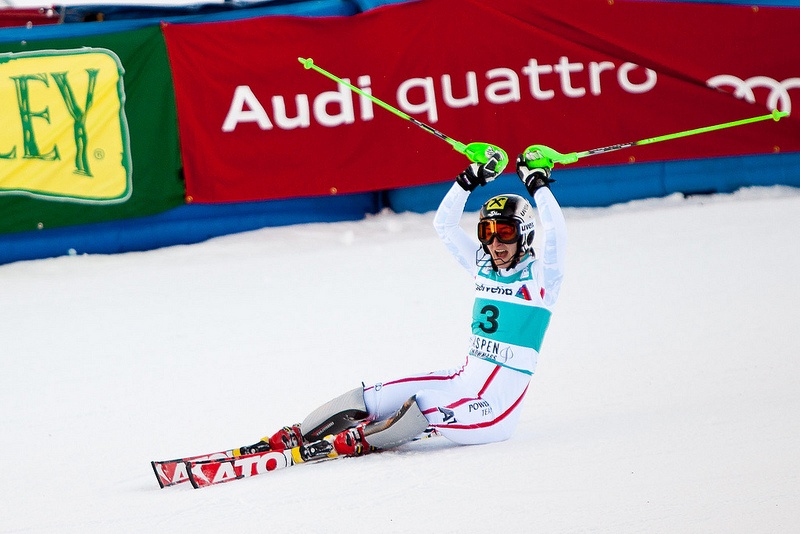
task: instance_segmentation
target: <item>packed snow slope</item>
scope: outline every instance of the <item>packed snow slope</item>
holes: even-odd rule
[[[800,524],[800,240],[800,191],[788,188],[747,189],[732,195],[650,200],[604,209],[566,209],[570,241],[566,279],[516,434],[504,443],[459,448],[439,437],[378,455],[306,465],[196,491],[185,485],[160,490],[148,462],[250,444],[347,389],[412,373],[460,366],[464,361],[470,322],[472,281],[439,243],[432,228],[432,215],[382,213],[362,221],[271,228],[188,246],[114,256],[70,256],[1,266],[0,447],[4,454],[0,492],[0,532],[51,533],[388,532],[598,532],[602,533],[681,532],[790,532]],[[473,231],[476,214],[466,214],[463,225]]]

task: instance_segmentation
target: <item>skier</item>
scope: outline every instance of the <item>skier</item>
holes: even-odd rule
[[[476,281],[470,344],[466,362],[459,368],[411,376],[354,389],[328,402],[307,416],[302,423],[284,428],[252,449],[284,449],[306,444],[308,456],[330,453],[332,447],[338,454],[359,455],[374,449],[387,449],[407,442],[432,429],[458,444],[481,444],[509,439],[517,423],[521,404],[536,366],[538,353],[561,287],[564,265],[566,234],[564,216],[550,188],[550,168],[527,168],[523,154],[516,159],[516,172],[537,205],[544,235],[541,259],[533,251],[534,219],[533,207],[524,197],[510,194],[492,197],[481,208],[476,241],[458,226],[468,197],[477,187],[496,179],[499,154],[483,165],[471,164],[457,178],[436,212],[434,226],[447,248]]]

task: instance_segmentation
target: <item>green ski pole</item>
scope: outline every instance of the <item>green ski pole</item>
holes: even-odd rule
[[[715,125],[693,129],[646,139],[578,152],[573,152],[566,154],[560,153],[549,147],[542,145],[531,145],[523,152],[528,168],[543,167],[553,168],[554,163],[567,164],[576,162],[581,158],[614,151],[626,148],[650,144],[708,132],[752,123],[771,119],[777,122],[782,118],[788,116],[788,113],[775,110],[770,114],[754,117]]]
[[[498,146],[481,142],[473,142],[466,145],[448,136],[428,125],[412,117],[406,113],[382,101],[314,64],[313,59],[298,57],[298,61],[307,69],[312,69],[334,81],[347,87],[354,92],[369,99],[377,105],[399,117],[409,121],[417,126],[450,144],[456,151],[466,156],[470,161],[480,164],[488,162],[490,157],[496,153],[500,153],[501,158],[496,167],[497,173],[502,172],[508,162],[508,157],[506,152]]]

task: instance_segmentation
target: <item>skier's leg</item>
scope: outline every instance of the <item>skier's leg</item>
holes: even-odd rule
[[[364,387],[364,399],[370,420],[378,421],[387,419],[400,409],[407,400],[421,390],[429,389],[447,392],[455,398],[459,398],[473,387],[463,381],[463,375],[465,367],[455,369],[445,370],[411,376]]]
[[[404,378],[368,387],[359,387],[349,391],[329,401],[313,411],[300,424],[284,427],[270,437],[264,439],[272,450],[281,450],[291,448],[301,444],[319,440],[329,435],[337,435],[343,431],[354,427],[364,420],[383,421],[390,419],[403,407],[405,402],[423,387],[438,387],[451,389],[462,369],[435,372]]]
[[[263,448],[265,442],[270,450],[280,450],[289,449],[310,442],[319,440],[329,435],[335,435],[344,430],[351,428],[367,418],[368,414],[364,402],[364,391],[362,386],[349,391],[329,401],[313,411],[299,424],[284,427],[270,437],[265,438],[258,444],[249,449]]]
[[[425,431],[428,426],[428,421],[421,411],[414,396],[411,396],[394,415],[384,420],[361,424],[356,427],[337,434],[334,440],[334,447],[339,454],[357,455],[365,453],[372,449],[387,449],[396,447],[412,440]]]
[[[527,391],[528,377],[514,371],[500,370],[478,392],[458,397],[436,390],[422,390],[417,395],[417,402],[432,428],[455,443],[462,444],[479,444],[506,440],[512,435],[520,416],[522,402]]]
[[[364,400],[364,388],[361,386],[341,395],[322,405],[307,416],[300,425],[302,436],[307,441],[319,440],[328,435],[334,435],[344,430],[354,426],[369,416]]]
[[[301,424],[284,428],[269,439],[270,448],[281,449],[321,439],[328,435],[336,435],[366,420],[378,424],[389,420],[400,412],[408,399],[424,391],[423,397],[417,400],[426,417],[440,425],[451,424],[445,421],[438,407],[448,410],[449,405],[471,399],[473,403],[488,399],[493,406],[503,409],[507,402],[491,394],[491,390],[505,390],[504,386],[498,387],[500,380],[495,380],[498,367],[479,361],[459,368],[415,375],[369,386],[356,388],[324,404],[307,416]],[[496,430],[505,428],[516,418],[512,417],[506,423],[500,424],[490,431],[473,433],[473,438],[459,437],[466,434],[462,429],[444,434],[458,443],[478,443],[503,439]],[[468,410],[471,404],[467,404],[461,420],[468,420],[468,416],[475,416]],[[514,395],[520,385],[524,388],[526,384],[519,384],[508,389],[508,395]],[[424,426],[417,434],[425,430]],[[425,399],[424,403],[418,401]]]

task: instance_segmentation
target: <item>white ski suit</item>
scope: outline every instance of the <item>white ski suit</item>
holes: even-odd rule
[[[450,440],[460,444],[477,444],[504,440],[510,437],[518,421],[521,405],[536,365],[540,347],[558,296],[563,274],[566,237],[565,221],[561,209],[550,190],[545,187],[535,192],[534,199],[542,226],[536,230],[544,233],[541,258],[528,254],[513,268],[495,271],[476,239],[468,235],[459,225],[469,193],[455,183],[440,204],[434,220],[435,229],[449,250],[475,280],[475,291],[471,338],[465,364],[459,368],[406,377],[365,387],[364,398],[370,420],[382,420],[393,415],[413,394],[430,425]]]

